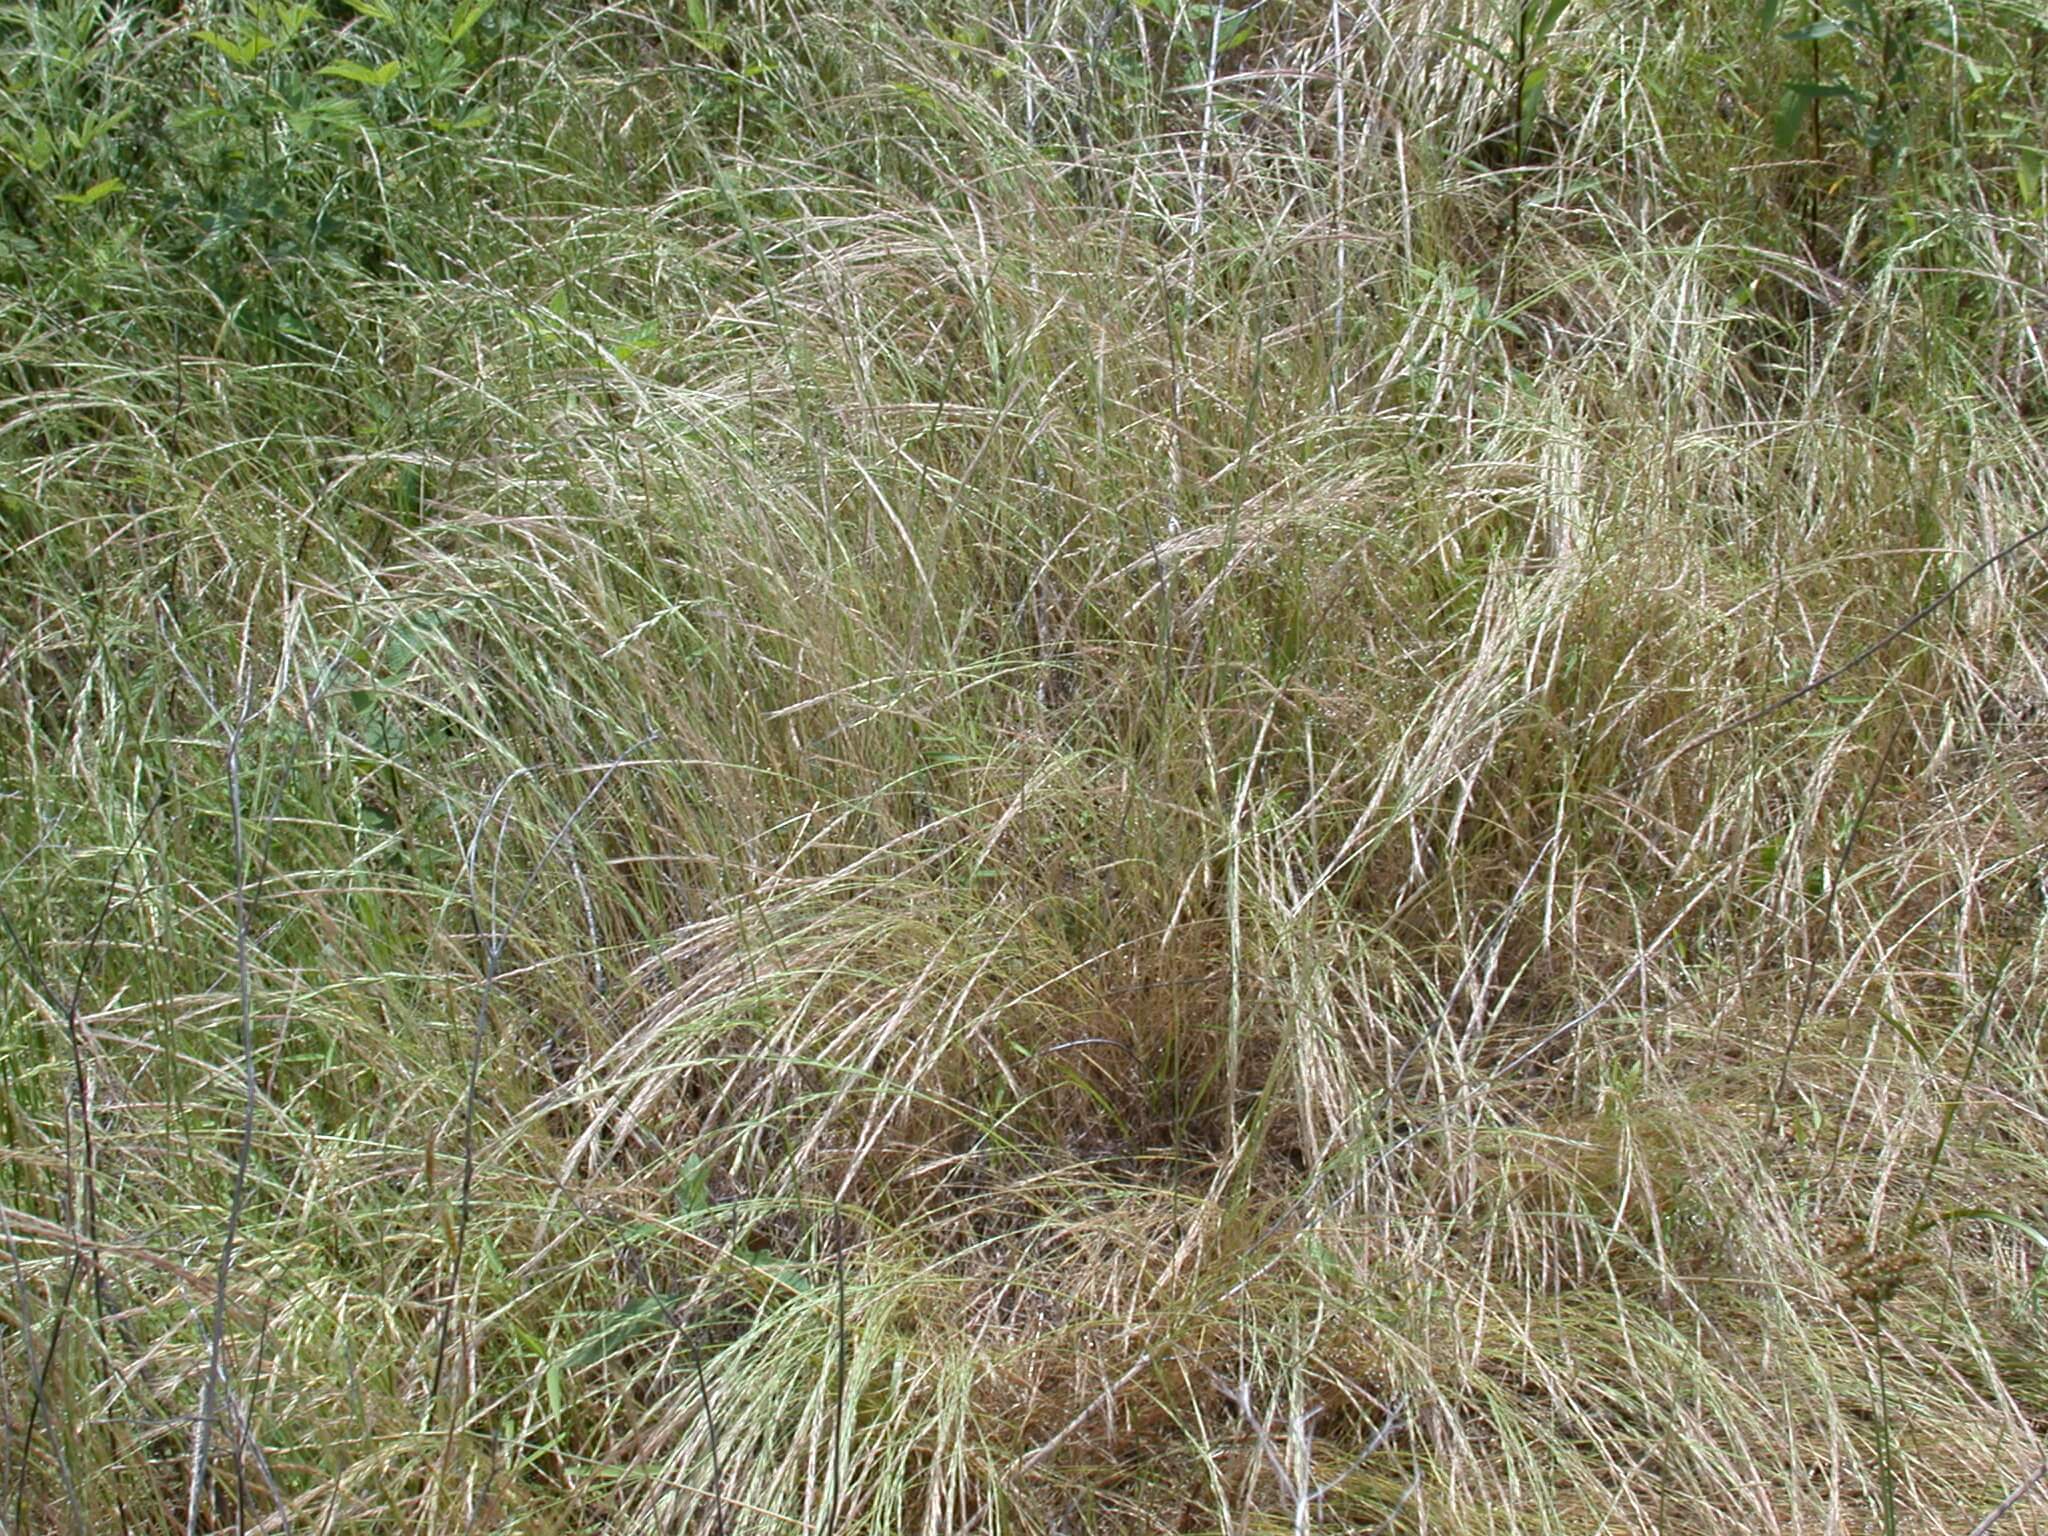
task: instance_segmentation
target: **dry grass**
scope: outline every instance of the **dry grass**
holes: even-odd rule
[[[1927,54],[1906,155],[1879,168],[1839,129],[1823,164],[1772,150],[1770,112],[1804,57],[1737,7],[1564,9],[1522,166],[1498,78],[1453,31],[1512,35],[1481,5],[1269,6],[1239,18],[1165,6],[819,13],[538,5],[468,34],[460,102],[497,108],[470,128],[422,82],[456,10],[397,6],[409,72],[338,138],[290,115],[368,87],[314,69],[398,48],[378,18],[324,19],[244,68],[203,43],[275,12],[11,11],[0,472],[0,1115],[0,1495],[4,1531],[1037,1532],[1967,1532],[2048,1457],[2042,901],[2048,677],[2037,548],[2020,546],[1854,668],[1781,707],[2044,519],[2043,210],[1998,122],[2040,122],[2039,14],[1972,8],[1961,46],[1998,92]],[[155,161],[115,132],[38,172],[21,126],[191,100],[222,110]],[[82,206],[73,193],[113,165],[124,189]]]

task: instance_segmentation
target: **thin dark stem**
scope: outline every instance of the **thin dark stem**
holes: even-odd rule
[[[726,1520],[723,1471],[717,1423],[710,1395],[700,1347],[693,1328],[684,1325],[683,1331],[689,1351],[707,1437],[712,1476],[711,1495],[715,1536],[726,1536]]]
[[[1904,1243],[1911,1245],[1921,1232],[1921,1218],[1932,1191],[1969,1080],[1973,1076],[1994,1005],[2018,941],[2016,936],[2009,939],[1973,1030],[1970,1049],[1955,1091],[1944,1108],[1941,1124],[1930,1154],[1918,1194],[1904,1225]],[[1879,1402],[1877,1424],[1882,1528],[1886,1536],[1897,1536],[1896,1475],[1893,1460],[1891,1416],[1885,1353],[1884,1308],[1889,1292],[1880,1288],[1870,1300]]]
[[[65,1282],[51,1314],[51,1334],[37,1363],[26,1285],[21,1276],[19,1261],[10,1233],[8,1246],[16,1281],[22,1336],[34,1384],[29,1415],[22,1437],[23,1453],[21,1468],[16,1481],[14,1527],[18,1531],[25,1530],[25,1504],[30,1461],[28,1453],[39,1417],[44,1419],[76,1530],[84,1531],[83,1510],[55,1415],[42,1413],[70,1299],[85,1258],[75,1257],[67,1272]]]
[[[1510,172],[1512,178],[1509,238],[1506,257],[1509,295],[1513,297],[1513,258],[1519,240],[1523,199],[1523,172],[1528,152],[1525,104],[1528,68],[1528,37],[1530,0],[1517,0],[1512,100],[1509,105],[1513,123],[1514,160]]]
[[[472,1218],[477,1100],[484,1043],[487,1036],[490,1005],[504,949],[538,883],[542,869],[564,843],[584,813],[650,736],[635,743],[624,755],[610,763],[547,844],[501,927],[494,922],[486,948],[482,988],[473,1025],[463,1111],[463,1157],[457,1222],[451,1250],[449,1287],[440,1314],[430,1397],[439,1397],[452,1330],[453,1309],[459,1294],[467,1233]],[[482,914],[478,913],[478,929],[483,932]]]
[[[8,1233],[8,1249],[17,1289],[20,1330],[34,1388],[22,1438],[24,1451],[14,1490],[15,1529],[22,1529],[30,1464],[27,1452],[39,1420],[46,1420],[56,1462],[74,1508],[74,1519],[83,1526],[67,1457],[53,1417],[42,1414],[50,1374],[83,1255],[74,1258],[52,1314],[51,1334],[38,1365],[29,1299],[11,1232]],[[16,968],[22,979],[56,1013],[63,1013],[62,1000],[55,996],[4,909],[0,907],[0,930],[6,933],[16,952]]]
[[[2044,1461],[2032,1474],[2015,1487],[2011,1493],[1973,1527],[1967,1536],[1984,1536],[2029,1492],[2048,1478],[2048,1461]]]
[[[832,1419],[829,1444],[828,1483],[828,1507],[825,1531],[828,1536],[837,1530],[842,1493],[842,1446],[844,1427],[844,1401],[848,1370],[848,1340],[846,1306],[846,1270],[842,1204],[835,1197],[832,1215],[832,1236],[835,1271],[835,1376],[831,1409]]]
[[[232,875],[236,921],[236,965],[243,1099],[229,1207],[215,1279],[216,1292],[208,1332],[208,1363],[194,1435],[186,1520],[186,1536],[197,1536],[203,1499],[206,1491],[211,1434],[224,1376],[227,1303],[249,1183],[257,1086],[255,1062],[245,830],[243,815],[241,751],[248,719],[246,695],[227,741],[227,770],[232,840]]]
[[[1897,1536],[1896,1493],[1891,1437],[1891,1416],[1885,1353],[1882,1299],[1874,1299],[1870,1305],[1876,1353],[1875,1365],[1878,1390],[1877,1434],[1878,1438],[1881,1521],[1885,1536]]]
[[[1614,786],[1617,793],[1631,790],[1685,753],[1769,717],[1863,663],[1912,630],[1983,573],[2048,534],[2045,523],[1986,556],[1934,598],[1843,663],[1809,683],[1720,726],[1689,739],[1657,762],[1641,767]],[[1157,1358],[1167,1341],[1158,1341],[1135,1357],[1125,1370],[1061,1429],[1010,1465],[1010,1476],[1024,1475],[1040,1464],[1105,1402],[1109,1401]],[[1320,1165],[1305,1186],[1266,1227],[1252,1248],[1262,1248],[1291,1225],[1302,1231],[1316,1209],[1327,1210],[1339,1196],[1317,1198],[1319,1189],[1340,1162],[1331,1158]],[[1487,1091],[1531,1053],[1527,1049],[1490,1075],[1462,1089],[1449,1103],[1464,1104]],[[1621,994],[1616,986],[1593,1005],[1541,1037],[1536,1046],[1578,1027]],[[1278,1262],[1276,1258],[1256,1267],[1207,1301],[1210,1313]],[[1417,1127],[1385,1147],[1370,1166],[1386,1167],[1395,1155],[1424,1136],[1425,1130]],[[962,1527],[961,1536],[978,1530],[994,1514],[994,1490],[980,1512]],[[1539,851],[1531,869],[1539,868],[1563,834],[1554,831]],[[1498,921],[1503,930],[1518,902],[1510,901]]]
[[[105,1274],[99,1259],[96,1182],[98,1166],[82,1041],[81,1007],[86,978],[104,945],[105,933],[113,909],[120,874],[138,850],[144,833],[167,797],[168,790],[160,790],[154,803],[141,819],[135,835],[115,871],[109,876],[103,901],[79,963],[64,1014],[81,1129],[80,1213],[88,1260],[92,1268],[95,1317],[103,1324],[109,1310]]]
[[[1818,261],[1820,218],[1820,194],[1819,187],[1820,169],[1824,156],[1821,100],[1817,93],[1809,100],[1809,121],[1814,169],[1808,180],[1808,254]],[[1816,38],[1810,44],[1810,77],[1817,86],[1821,78],[1821,44]]]
[[[1812,694],[1869,660],[1935,613],[1984,572],[2048,534],[2048,524],[2043,524],[2009,542],[1978,562],[1935,597],[1845,661],[1814,680],[1728,722],[1686,740],[1656,764],[1638,771],[1622,784],[1625,789],[1684,754],[1765,719],[1793,703]]]

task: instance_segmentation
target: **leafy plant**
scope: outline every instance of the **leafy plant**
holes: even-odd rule
[[[1766,33],[1791,50],[1792,66],[1781,81],[1770,119],[1774,147],[1782,153],[1802,145],[1808,166],[1803,192],[1810,247],[1819,245],[1822,201],[1859,182],[1868,194],[1892,200],[1886,212],[1894,238],[1918,233],[1913,200],[1969,179],[1985,148],[2005,156],[2023,203],[2037,212],[2044,206],[2037,71],[2048,29],[2017,8],[1990,4],[1939,6],[1904,0],[1813,0],[1792,16],[1780,0],[1762,0],[1759,14]]]
[[[1488,38],[1454,27],[1449,35],[1467,50],[1467,64],[1482,71],[1496,103],[1494,125],[1478,146],[1481,158],[1496,169],[1516,173],[1528,168],[1536,156],[1550,71],[1549,44],[1571,0],[1501,0],[1495,37]],[[1511,181],[1506,246],[1510,261],[1522,228],[1525,180],[1515,173]]]
[[[1914,116],[1931,81],[1928,61],[1937,49],[1952,51],[1960,40],[1951,13],[1942,7],[1884,0],[1844,0],[1838,9],[1816,7],[1808,20],[1779,29],[1778,37],[1800,49],[1804,68],[1786,82],[1774,119],[1774,137],[1779,150],[1790,149],[1805,126],[1817,160],[1825,157],[1824,102],[1841,102],[1853,137],[1866,154],[1868,170],[1874,178],[1895,165],[1910,147]],[[1781,16],[1781,0],[1764,0],[1764,26],[1776,28]]]
[[[1497,125],[1484,143],[1504,146],[1504,160],[1510,168],[1528,165],[1537,139],[1550,72],[1549,44],[1571,0],[1501,0],[1495,37],[1487,38],[1460,28],[1449,29],[1449,35],[1478,58],[1498,101]]]

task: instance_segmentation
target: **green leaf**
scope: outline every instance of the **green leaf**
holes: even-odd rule
[[[616,361],[625,362],[640,352],[659,345],[662,339],[659,325],[650,321],[610,341],[608,349]]]
[[[788,1290],[798,1294],[808,1294],[818,1289],[802,1265],[755,1248],[747,1246],[736,1249],[733,1256],[743,1264]]]
[[[1774,121],[1774,143],[1779,152],[1789,150],[1797,137],[1809,99],[1789,87],[1782,96]]]
[[[1779,106],[1774,125],[1774,138],[1777,148],[1782,151],[1789,149],[1797,136],[1804,116],[1811,103],[1819,99],[1836,98],[1860,99],[1859,93],[1845,84],[1796,81],[1787,86]]]
[[[295,135],[313,142],[339,142],[352,136],[361,126],[364,120],[361,109],[354,99],[337,96],[315,98],[303,107],[287,111],[285,121]]]
[[[1879,1009],[1876,1016],[1911,1052],[1923,1067],[1931,1068],[1933,1064],[1926,1046],[1914,1032],[1909,1024]]]
[[[1519,106],[1520,134],[1525,147],[1540,114],[1548,67],[1538,63],[1527,70],[1524,76]]]
[[[407,616],[392,625],[385,641],[382,657],[387,680],[394,683],[401,681],[414,660],[438,643],[446,621],[441,613],[429,609]]]
[[[708,1189],[709,1167],[702,1159],[692,1155],[687,1158],[678,1172],[675,1194],[678,1205],[686,1214],[697,1215],[708,1209],[710,1203]]]
[[[210,29],[200,29],[195,34],[199,39],[207,43],[236,65],[246,68],[275,46],[263,33],[254,31],[242,38],[231,38]]]
[[[596,1324],[578,1345],[569,1352],[564,1363],[571,1369],[581,1368],[604,1359],[635,1339],[669,1325],[668,1309],[681,1300],[680,1296],[661,1294],[647,1297],[615,1311],[599,1315]]]
[[[451,45],[459,43],[477,23],[489,9],[492,0],[473,0],[461,10],[446,36],[446,41]]]
[[[365,18],[389,23],[395,21],[395,15],[388,7],[375,0],[346,0],[351,8]]]
[[[391,84],[405,68],[405,61],[393,59],[373,68],[351,61],[343,61],[325,65],[315,72],[320,75],[336,77],[367,87],[382,87]]]
[[[76,207],[88,207],[125,189],[125,184],[121,178],[111,177],[102,180],[80,193],[57,193],[57,201]]]
[[[461,117],[456,119],[430,118],[430,126],[441,132],[466,132],[485,125],[494,119],[496,112],[494,104],[486,103],[472,109]]]
[[[1540,15],[1535,26],[1528,35],[1527,46],[1532,51],[1540,48],[1557,25],[1570,0],[1549,0],[1549,4]]]

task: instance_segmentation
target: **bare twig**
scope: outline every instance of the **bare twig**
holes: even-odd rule
[[[2048,1461],[2044,1461],[2030,1476],[2017,1485],[2005,1499],[1971,1528],[1967,1536],[1986,1536],[1996,1523],[2015,1507],[2022,1498],[2048,1478]]]
[[[1693,750],[1767,718],[1793,703],[1812,694],[1871,659],[1941,609],[1965,587],[1999,563],[2048,534],[2048,524],[2040,525],[1984,557],[1931,600],[1846,660],[1811,681],[1741,715],[1734,720],[1687,739],[1653,766],[1638,771],[1624,787],[1634,784]]]

